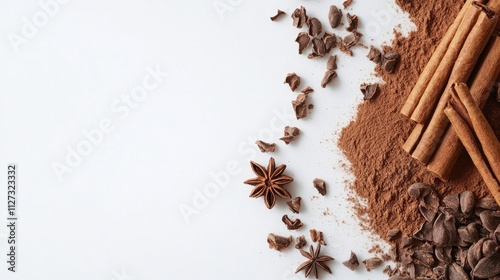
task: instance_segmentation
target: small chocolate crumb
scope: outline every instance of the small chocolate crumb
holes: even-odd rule
[[[333,55],[331,56],[330,56],[327,62],[327,70],[336,70],[337,68],[337,55]]]
[[[276,148],[276,144],[274,143],[269,143],[259,140],[258,140],[255,142],[262,153],[268,153],[275,152]]]
[[[383,70],[388,73],[393,73],[399,61],[400,57],[400,55],[394,52],[388,52],[384,54],[382,58],[382,65],[381,65]]]
[[[318,244],[322,245],[326,245],[323,238],[323,233],[320,231],[314,230],[316,229],[311,229],[310,232],[311,240],[314,242],[318,242]]]
[[[348,268],[353,271],[359,266],[359,262],[357,257],[355,253],[351,251],[350,258],[342,263],[342,264]]]
[[[295,230],[300,229],[303,225],[303,224],[300,219],[292,220],[285,214],[282,218],[282,222],[285,224],[288,230]]]
[[[284,129],[284,136],[279,139],[283,141],[284,141],[286,145],[295,140],[300,134],[300,129],[299,129],[295,127],[286,126]]]
[[[307,242],[304,235],[300,236],[299,235],[296,239],[295,248],[300,250],[301,249],[307,244]]]
[[[379,65],[381,64],[382,60],[382,54],[378,49],[373,46],[370,46],[370,50],[367,56],[369,60]]]
[[[365,265],[366,269],[368,272],[379,267],[383,262],[380,258],[376,257],[375,257],[364,260],[363,262]]]
[[[386,236],[389,241],[391,241],[395,239],[401,232],[399,229],[392,229],[388,231]]]
[[[356,45],[360,40],[363,35],[363,34],[360,33],[356,31],[354,31],[354,32],[346,36],[343,40],[345,47],[350,48]]]
[[[327,191],[326,190],[326,184],[324,180],[317,178],[316,177],[313,181],[313,184],[314,186],[322,196],[325,196]]]
[[[324,43],[321,39],[317,38],[313,38],[312,41],[312,49],[313,47],[312,53],[308,55],[309,60],[310,59],[315,58],[319,58],[323,57],[326,53],[326,47]]]
[[[310,38],[307,32],[300,32],[297,37],[295,41],[296,42],[299,44],[299,54],[302,54],[304,49],[306,49],[310,42]]]
[[[274,16],[270,17],[271,20],[274,21],[278,19],[280,17],[286,14],[285,12],[278,9],[277,12],[278,13]]]
[[[343,2],[344,9],[345,8],[346,8],[354,1],[352,0],[347,0]]]
[[[292,14],[291,16],[293,20],[293,26],[297,27],[298,28],[302,28],[305,23],[306,23],[308,18],[307,15],[306,10],[302,5],[301,7],[296,9]]]
[[[334,48],[337,46],[337,38],[334,34],[327,32],[325,32],[322,39],[325,46],[325,50],[327,54],[328,53]]]
[[[358,17],[355,15],[350,15],[348,12],[347,15],[348,27],[346,29],[347,31],[352,32],[357,30],[358,24]]]
[[[274,249],[281,252],[282,251],[288,247],[292,242],[292,236],[286,237],[281,236],[270,233],[267,238],[267,241],[270,249]]]
[[[297,96],[296,100],[292,101],[292,104],[297,120],[300,119],[305,118],[307,115],[307,106],[306,102],[308,95],[303,93],[302,93]]]
[[[308,27],[309,34],[310,36],[315,37],[319,36],[322,32],[322,25],[320,21],[316,18],[314,17],[310,17],[307,22],[309,29]]]
[[[295,73],[288,73],[284,82],[285,83],[289,84],[291,90],[294,91],[300,86],[300,82],[301,80],[299,76]]]
[[[309,104],[308,107],[309,111],[310,110],[314,109],[314,104]]]
[[[330,6],[329,14],[328,19],[329,17],[329,22],[332,28],[335,28],[339,26],[341,22],[342,16],[342,10],[338,9],[335,5],[331,5],[333,6]]]
[[[333,79],[337,77],[337,74],[335,70],[327,70],[325,73],[323,78],[321,82],[321,86],[322,88],[326,88],[326,87]]]
[[[297,197],[286,203],[291,211],[296,214],[299,213],[300,209],[301,197]]]
[[[302,90],[301,93],[307,94],[306,95],[311,93],[314,92],[314,89],[309,86],[308,86]]]
[[[371,84],[366,84],[364,83],[360,85],[360,89],[364,96],[364,100],[369,100],[373,98],[376,94],[378,91],[378,85],[377,83]]]

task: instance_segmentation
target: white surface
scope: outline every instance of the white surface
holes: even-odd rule
[[[326,30],[331,30],[327,23],[328,5],[341,5],[343,1],[225,0],[193,1],[94,1],[59,3],[50,18],[16,48],[9,40],[14,33],[21,37],[26,17],[30,22],[43,11],[38,1],[1,1],[0,6],[0,120],[0,194],[0,224],[6,224],[7,163],[18,163],[19,220],[17,273],[8,272],[4,260],[0,266],[0,279],[303,279],[303,274],[292,274],[303,260],[298,251],[291,248],[281,253],[267,248],[266,237],[269,232],[307,236],[310,228],[323,230],[327,244],[323,251],[337,259],[330,263],[335,279],[386,279],[380,269],[367,274],[361,266],[355,274],[341,265],[353,249],[361,259],[372,256],[367,252],[372,244],[368,234],[362,232],[348,205],[345,179],[351,179],[341,166],[345,160],[336,145],[338,134],[354,115],[356,106],[361,100],[359,84],[372,79],[373,64],[365,58],[367,50],[356,46],[353,59],[338,53],[339,78],[325,90],[319,87],[327,59],[310,60],[297,54],[296,34],[300,31],[293,27],[289,16],[297,6],[304,5],[310,16],[318,17]],[[247,198],[252,188],[241,182],[253,176],[248,163],[251,159],[266,165],[269,155],[259,153],[253,143],[257,138],[278,143],[276,162],[288,164],[287,172],[296,180],[288,186],[292,194],[303,198],[303,210],[298,216],[290,213],[281,199],[272,211],[265,208],[263,200]],[[391,0],[356,1],[345,11],[359,15],[364,45],[389,43],[395,25],[411,26],[404,14],[388,12],[395,7]],[[74,149],[85,140],[84,131],[98,129],[102,120],[110,122],[113,129],[59,181],[53,168],[54,161],[65,165],[69,147]],[[282,81],[288,72],[295,72],[302,77],[302,87],[310,84],[315,90],[310,99],[315,107],[306,119],[295,121],[290,102],[296,97]],[[148,76],[148,69],[157,69],[170,74],[125,116],[120,98],[126,96]],[[224,173],[228,164],[236,165],[236,172],[227,176],[227,184],[186,220],[179,210],[183,207],[192,207],[197,194],[214,181],[212,174]],[[297,141],[287,146],[279,140],[284,125],[297,126],[304,132]],[[305,228],[297,232],[288,232],[280,220],[285,213],[303,220]],[[328,185],[328,196],[311,199],[317,193],[311,183],[316,176],[325,179]],[[0,254],[6,258],[6,226],[0,226]],[[269,20],[279,7],[289,14],[274,23]],[[340,36],[348,33],[341,29],[334,31]],[[330,215],[321,214],[328,208]]]

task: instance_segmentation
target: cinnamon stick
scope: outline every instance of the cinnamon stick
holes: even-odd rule
[[[490,40],[482,55],[480,61],[476,67],[475,76],[470,81],[470,90],[471,94],[479,108],[483,108],[490,94],[496,76],[500,76],[500,34],[495,34]],[[445,134],[431,161],[427,166],[427,169],[435,174],[441,179],[445,181],[450,178],[454,167],[463,149],[463,147],[453,129],[448,129]],[[500,28],[500,21],[496,26]]]
[[[425,123],[429,120],[442,92],[445,89],[454,67],[455,62],[461,53],[461,51],[469,35],[476,24],[481,11],[476,5],[473,4],[468,7],[463,20],[458,29],[443,58],[429,82],[427,83],[425,88],[419,101],[411,115],[411,119],[418,123]]]
[[[500,184],[498,180],[494,176],[490,170],[482,155],[481,149],[475,140],[474,135],[463,119],[460,116],[453,108],[448,107],[443,111],[449,119],[453,127],[470,156],[473,162],[478,170],[484,181],[486,185],[492,194],[498,204],[500,205]]]
[[[403,150],[410,154],[412,153],[419,141],[422,135],[425,126],[422,124],[416,124],[412,132],[408,138],[403,145]]]
[[[444,56],[448,52],[450,44],[452,44],[452,40],[456,37],[456,33],[461,25],[464,30],[466,29],[463,24],[465,15],[470,8],[473,1],[472,0],[468,0],[464,5],[455,19],[451,26],[450,26],[434,52],[433,53],[429,61],[422,72],[417,82],[413,88],[401,111],[403,115],[410,117],[417,106],[424,92],[442,61]],[[462,46],[464,39],[459,42],[455,41],[454,44]],[[470,28],[472,28],[472,24],[470,24]]]
[[[488,42],[496,26],[498,19],[496,15],[496,11],[491,11],[486,7],[480,6],[482,11],[477,22],[474,26],[463,46],[452,70],[448,84],[444,92],[439,101],[435,111],[412,156],[413,157],[425,164],[429,163],[442,137],[448,126],[449,122],[443,111],[450,98],[450,89],[452,84],[456,82],[466,82],[470,75],[483,50]],[[500,2],[500,0],[492,0],[489,2]]]

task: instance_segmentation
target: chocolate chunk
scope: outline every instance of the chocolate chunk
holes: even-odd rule
[[[284,141],[286,145],[295,140],[300,134],[300,129],[299,129],[295,127],[286,126],[284,129],[284,136],[279,139],[283,141]]]
[[[308,86],[302,90],[301,93],[307,94],[306,95],[311,93],[314,92],[314,88],[313,90],[310,86]]]
[[[500,252],[495,253],[497,254],[482,259],[478,262],[473,271],[472,274],[474,277],[486,279],[487,278],[493,277],[497,275],[500,275]]]
[[[387,253],[388,257],[389,255],[390,260],[395,261],[395,262],[398,261],[398,250],[397,246],[393,246]]]
[[[421,226],[421,228],[414,234],[414,238],[425,241],[433,241],[433,223],[431,222],[425,221]]]
[[[442,262],[446,264],[450,264],[453,260],[452,259],[451,251],[452,253],[452,247],[443,247],[445,248],[440,247],[435,249],[435,255],[437,259],[441,262]]]
[[[468,243],[473,243],[477,242],[480,238],[478,227],[479,225],[476,223],[471,223],[466,226],[463,226],[458,229],[458,233],[461,240]]]
[[[313,38],[312,41],[312,53],[308,55],[309,60],[310,59],[315,58],[319,58],[323,57],[326,53],[326,48],[324,43],[321,39],[317,38]]]
[[[357,257],[355,253],[351,251],[351,253],[349,259],[343,262],[342,264],[348,268],[353,271],[359,266],[359,262]]]
[[[469,265],[472,269],[474,269],[478,262],[483,258],[482,251],[482,246],[486,238],[482,238],[477,242],[475,243],[469,248],[467,256],[467,261]]]
[[[499,250],[499,246],[496,241],[496,240],[491,239],[487,239],[483,242],[482,247],[482,253],[484,257],[488,257],[493,255]],[[499,261],[500,263],[500,258]]]
[[[399,229],[392,229],[388,231],[386,235],[387,240],[391,241],[395,239],[401,232]]]
[[[255,142],[262,153],[268,153],[275,152],[276,148],[276,144],[274,143],[267,143],[263,141],[259,140]]]
[[[434,222],[433,233],[433,240],[435,244],[439,247],[450,246],[455,244],[458,236],[455,224],[455,217],[448,212],[443,212],[445,213],[440,213]]]
[[[327,54],[328,53],[334,48],[337,46],[337,38],[334,34],[327,32],[325,32],[322,39],[325,46],[325,50]]]
[[[343,2],[344,9],[345,8],[346,8],[354,1],[352,0],[347,0]]]
[[[335,55],[331,55],[333,56],[330,56],[327,62],[327,70],[336,70],[337,68],[337,56]]]
[[[310,110],[314,109],[314,104],[309,104],[308,107],[309,111]]]
[[[314,230],[316,229],[311,229],[310,232],[311,240],[314,242],[318,242],[318,244],[325,245],[326,245],[323,238],[323,233],[320,231]]]
[[[300,86],[301,79],[300,78],[296,73],[288,73],[284,82],[285,83],[289,84],[291,90],[294,91]]]
[[[487,210],[483,211],[479,214],[479,216],[481,221],[483,225],[488,231],[493,232],[496,230],[500,223],[500,212],[496,211]]]
[[[434,265],[435,261],[435,260],[432,254],[419,250],[420,251],[416,251],[413,253],[413,257],[417,260],[423,265],[427,267],[431,267]]]
[[[420,183],[415,183],[410,186],[408,190],[409,195],[416,198],[420,200],[419,207],[419,211],[424,217],[427,221],[432,222],[438,210],[439,206],[439,199],[433,188],[427,185]]]
[[[394,52],[388,52],[384,54],[382,60],[382,64],[381,66],[384,71],[388,73],[393,73],[399,61],[400,57],[400,55]]]
[[[326,184],[324,180],[317,178],[316,177],[313,181],[313,184],[314,186],[322,196],[325,196],[327,191],[326,190]]]
[[[346,36],[343,40],[345,47],[350,48],[356,45],[360,40],[360,39],[363,35],[360,33],[356,31],[354,31],[354,32]]]
[[[364,260],[363,262],[365,265],[366,269],[368,272],[379,267],[383,262],[380,258],[376,257],[375,257]]]
[[[458,194],[450,194],[443,198],[443,202],[447,208],[449,208],[453,209],[453,211],[458,213],[460,204],[460,199]]]
[[[467,274],[457,263],[454,263],[448,266],[448,276],[450,280],[469,280],[469,276]]]
[[[274,16],[270,17],[271,20],[274,21],[276,20],[283,15],[287,14],[286,13],[278,9],[277,12],[278,13]]]
[[[282,251],[288,247],[292,242],[292,236],[286,237],[281,236],[270,233],[267,238],[267,241],[270,249],[274,249],[281,252]]]
[[[295,230],[300,229],[303,225],[303,224],[300,219],[293,220],[288,217],[289,216],[285,214],[282,218],[282,221],[286,226],[288,230]]]
[[[346,55],[353,56],[353,54],[352,50],[348,47],[347,46],[344,41],[343,39],[339,38],[340,39],[339,43],[339,47],[340,51],[346,54]]]
[[[309,34],[310,36],[315,37],[319,36],[322,32],[322,25],[320,21],[316,18],[314,17],[310,17],[307,22],[309,29],[308,27]]]
[[[367,56],[369,60],[375,63],[380,65],[382,60],[382,54],[378,49],[373,46],[370,46],[370,50]]]
[[[360,89],[364,97],[363,99],[365,100],[369,100],[371,99],[377,94],[378,90],[378,84],[376,83],[372,84],[368,84],[364,83],[360,85]]]
[[[352,32],[357,30],[358,24],[358,17],[355,15],[350,15],[348,12],[347,15],[347,20],[348,24],[347,31]]]
[[[460,194],[460,206],[462,213],[463,213],[468,216],[470,216],[473,212],[474,211],[475,199],[474,194],[470,191],[466,191]]]
[[[322,88],[326,88],[327,85],[333,80],[337,77],[337,74],[335,70],[327,70],[325,73],[321,82],[321,86]]]
[[[310,40],[310,38],[307,32],[300,32],[297,37],[295,41],[296,42],[299,44],[299,54],[302,54],[304,49],[306,49],[309,44]]]
[[[340,25],[342,17],[342,10],[338,9],[335,5],[331,5],[333,6],[330,6],[329,13],[328,17],[330,25],[332,28],[336,28]]]
[[[500,208],[498,204],[496,202],[494,198],[490,197],[486,197],[486,198],[481,199],[477,205],[475,206],[478,208],[479,208],[496,211],[494,210],[500,210]]]
[[[294,213],[299,213],[300,209],[301,197],[297,197],[291,200],[292,201],[287,202],[287,204],[290,210]]]
[[[306,102],[308,95],[303,93],[302,93],[297,96],[296,100],[292,101],[292,104],[297,120],[300,119],[305,118],[307,115],[307,106]]]
[[[295,248],[300,250],[301,249],[307,244],[307,242],[304,235],[296,237]]]
[[[296,9],[292,14],[291,16],[293,20],[293,26],[297,27],[298,28],[302,28],[305,23],[306,23],[308,18],[307,15],[306,10],[302,5],[301,7]]]

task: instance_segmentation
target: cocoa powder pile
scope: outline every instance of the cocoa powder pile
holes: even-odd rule
[[[410,235],[420,228],[424,221],[418,210],[418,202],[407,194],[408,187],[414,182],[422,182],[433,186],[442,198],[451,193],[458,193],[468,190],[472,191],[477,197],[484,197],[490,194],[468,156],[464,152],[455,168],[455,175],[447,182],[442,182],[429,172],[419,163],[403,151],[401,147],[413,128],[410,120],[400,114],[400,110],[437,45],[463,5],[465,1],[431,0],[408,1],[396,0],[397,4],[409,14],[418,29],[405,38],[398,34],[390,46],[383,47],[385,51],[393,51],[401,55],[400,64],[392,75],[377,69],[377,74],[381,76],[386,83],[380,87],[380,92],[377,97],[359,105],[356,119],[343,129],[339,141],[339,145],[350,162],[355,178],[352,188],[358,196],[366,201],[366,207],[356,204],[356,210],[359,217],[366,217],[366,226],[380,236],[389,241],[385,234],[392,229],[400,229],[404,235]],[[500,107],[494,96],[488,101],[484,111],[497,136],[500,136]],[[390,242],[399,242],[398,238]]]

